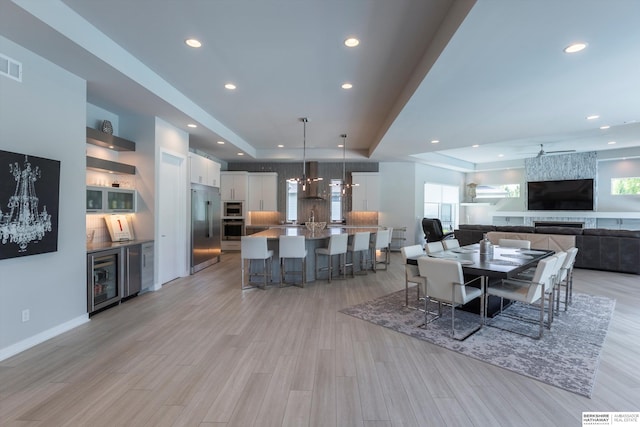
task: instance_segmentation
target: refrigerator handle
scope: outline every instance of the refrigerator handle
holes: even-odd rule
[[[207,220],[207,225],[206,238],[210,238],[211,237],[212,229],[212,220],[210,214],[209,209],[211,202],[206,200],[205,213]]]

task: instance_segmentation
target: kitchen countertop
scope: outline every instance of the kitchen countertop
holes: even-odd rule
[[[131,246],[135,245],[154,241],[150,239],[143,239],[141,240],[133,240],[117,242],[101,242],[87,243],[86,248],[88,253],[94,253],[122,247]]]

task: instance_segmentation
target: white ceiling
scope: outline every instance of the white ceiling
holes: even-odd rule
[[[88,80],[88,101],[104,108],[160,117],[190,133],[190,145],[225,161],[294,161],[302,159],[302,117],[307,117],[307,160],[342,160],[341,134],[347,133],[348,159],[414,161],[465,170],[520,166],[524,157],[534,157],[544,143],[544,150],[603,151],[599,157],[640,156],[640,11],[640,0],[548,0],[526,1],[502,0],[197,0],[51,0],[43,3],[26,0],[0,0],[0,34]],[[588,49],[569,56],[561,50],[573,41],[587,41]],[[184,39],[195,36],[204,43],[201,49],[186,48]],[[349,35],[359,37],[361,45],[351,50],[342,44]],[[228,81],[238,85],[234,92],[223,88]],[[342,82],[353,83],[353,90],[340,89]],[[185,127],[190,121],[199,125],[195,131]],[[600,119],[589,121],[584,117],[599,113]],[[598,129],[603,123],[612,126],[607,131]]]

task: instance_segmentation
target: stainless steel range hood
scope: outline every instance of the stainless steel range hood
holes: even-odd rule
[[[321,189],[322,183],[322,179],[318,173],[318,162],[306,162],[305,166],[306,172],[306,190],[300,195],[299,199],[310,200],[324,200]]]

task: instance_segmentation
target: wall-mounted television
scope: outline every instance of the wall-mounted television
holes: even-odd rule
[[[594,179],[576,179],[574,180],[532,181],[527,182],[528,196],[528,210],[565,210],[569,211],[580,210],[594,210]]]

